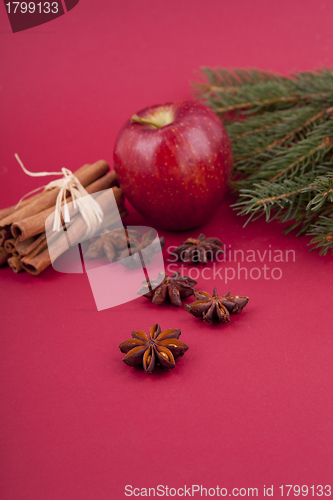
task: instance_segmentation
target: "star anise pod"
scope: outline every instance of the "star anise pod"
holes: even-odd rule
[[[127,340],[119,345],[120,350],[127,355],[122,360],[129,366],[141,367],[142,366],[147,373],[151,373],[154,369],[156,365],[160,365],[163,369],[171,369],[175,367],[175,361],[178,357],[182,357],[189,347],[178,339],[181,333],[180,329],[168,329],[162,332],[161,328],[157,323],[151,327],[148,335],[141,330],[132,331],[132,339]]]
[[[164,237],[159,238],[159,243],[156,239],[156,232],[153,230],[151,230],[146,233],[142,235],[140,233],[140,237],[142,236],[141,242],[138,241],[138,237],[132,237],[131,235],[129,241],[130,245],[130,249],[125,249],[121,254],[119,258],[120,262],[126,267],[130,269],[135,269],[142,266],[141,262],[140,253],[141,253],[144,260],[147,263],[151,262],[153,257],[160,249],[164,247],[165,242]]]
[[[161,272],[156,280],[148,280],[148,283],[142,282],[145,284],[137,293],[151,299],[154,304],[163,304],[168,298],[172,305],[177,306],[181,306],[181,300],[190,296],[194,293],[193,287],[198,283],[196,281],[186,276],[181,276],[177,272],[170,277],[166,275],[161,283],[162,276]]]
[[[231,296],[229,291],[225,296],[218,296],[216,287],[214,291],[212,296],[206,292],[198,291],[200,292],[194,291],[194,295],[197,300],[191,304],[186,304],[185,309],[190,313],[196,317],[201,317],[206,323],[212,323],[214,318],[223,323],[227,323],[230,322],[230,318],[229,313],[233,314],[238,313],[248,304],[249,297]]]
[[[222,242],[217,238],[206,238],[204,234],[201,233],[197,238],[189,238],[172,252],[177,256],[179,261],[180,260],[187,263],[199,264],[204,265],[210,260],[213,261],[218,253],[223,253]]]
[[[117,258],[119,250],[120,252],[128,248],[130,238],[133,239],[137,238],[142,235],[139,231],[133,230],[118,229],[113,231],[106,232],[97,237],[93,239],[85,254],[85,258],[94,259],[101,257],[105,254],[110,262],[114,262]]]

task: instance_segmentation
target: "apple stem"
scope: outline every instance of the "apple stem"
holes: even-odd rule
[[[160,125],[151,120],[146,119],[138,116],[139,115],[134,114],[131,118],[131,122],[138,123],[147,124],[152,125],[157,128],[160,128]]]

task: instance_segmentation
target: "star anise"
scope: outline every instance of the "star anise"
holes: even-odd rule
[[[196,317],[202,317],[203,320],[208,323],[212,323],[214,318],[223,323],[227,323],[230,322],[230,318],[229,313],[233,314],[241,312],[243,308],[248,304],[249,297],[231,296],[230,292],[222,297],[218,296],[216,288],[215,288],[212,296],[205,292],[199,291],[201,292],[194,291],[194,295],[197,300],[191,304],[185,305],[185,309],[190,313]]]
[[[162,276],[161,272],[156,280],[148,280],[148,283],[142,282],[145,284],[137,293],[151,299],[154,304],[163,304],[168,298],[172,305],[177,306],[181,306],[181,300],[190,296],[194,293],[193,287],[198,283],[196,281],[186,276],[181,276],[177,272],[170,277],[166,275],[161,283]]]
[[[156,238],[156,232],[153,230],[151,230],[146,233],[142,235],[140,233],[140,237],[142,236],[141,242],[138,241],[138,237],[134,237],[130,236],[129,240],[130,246],[130,250],[126,249],[122,252],[119,258],[120,262],[126,267],[130,269],[135,269],[142,266],[140,252],[145,262],[147,263],[151,262],[152,258],[163,247],[165,242],[163,237],[159,238],[159,242]]]
[[[141,367],[142,366],[147,373],[151,373],[154,369],[156,365],[160,365],[163,369],[171,369],[175,367],[175,361],[178,357],[182,357],[189,347],[178,339],[181,333],[180,329],[168,329],[162,332],[161,328],[157,323],[151,327],[148,335],[141,330],[132,331],[132,339],[127,340],[119,345],[120,350],[127,355],[122,360],[129,366]]]
[[[129,243],[129,239],[134,239],[140,237],[141,235],[140,231],[132,230],[118,229],[110,232],[106,232],[97,237],[93,239],[85,254],[85,258],[94,259],[101,257],[105,254],[110,262],[113,262],[117,259],[119,251],[122,251],[128,248]]]
[[[213,261],[216,257],[218,253],[223,253],[222,243],[219,239],[214,237],[210,238],[206,238],[205,235],[201,233],[197,238],[188,238],[187,240],[174,250],[173,254],[177,256],[179,261],[180,260],[187,263],[199,264],[204,265],[210,260]]]

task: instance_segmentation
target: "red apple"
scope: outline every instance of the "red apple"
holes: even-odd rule
[[[114,164],[120,185],[131,204],[149,221],[155,226],[171,230],[184,230],[202,225],[212,216],[221,203],[231,177],[233,164],[232,148],[225,128],[215,113],[206,106],[198,102],[190,101],[163,104],[149,107],[139,112],[126,122],[120,131],[116,141],[114,153]]]

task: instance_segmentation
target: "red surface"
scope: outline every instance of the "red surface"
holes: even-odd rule
[[[308,252],[306,240],[280,234],[281,226],[258,221],[242,229],[243,220],[235,216],[226,201],[210,222],[201,229],[209,236],[217,236],[235,249],[271,250],[295,250],[296,261],[285,263],[246,263],[243,267],[281,267],[283,274],[280,280],[238,278],[227,283],[217,277],[207,281],[200,276],[198,288],[249,295],[249,306],[228,325],[210,328],[181,309],[153,306],[145,297],[113,309],[97,313],[86,275],[63,275],[50,269],[38,278],[13,274],[10,269],[1,270],[1,473],[0,496],[1,500],[105,500],[125,498],[125,485],[140,487],[199,485],[225,488],[257,487],[262,499],[264,486],[274,485],[274,498],[278,498],[281,484],[322,485],[333,484],[332,366],[332,258]],[[13,204],[37,183],[21,172],[12,155],[17,151],[28,169],[36,170],[72,168],[103,158],[111,162],[114,141],[120,127],[132,113],[152,104],[191,98],[189,82],[200,65],[251,66],[284,72],[332,65],[333,52],[332,3],[320,1],[175,1],[81,1],[71,12],[48,24],[13,35],[3,6],[0,10],[1,84],[1,113],[0,192],[1,207]],[[146,330],[154,323],[182,329],[181,339],[191,347],[172,372],[148,376],[122,364],[118,344],[129,337],[133,328]],[[186,235],[162,232],[168,245],[180,243]],[[127,224],[146,223],[132,210]],[[237,263],[229,262],[219,267],[235,267]]]

